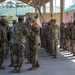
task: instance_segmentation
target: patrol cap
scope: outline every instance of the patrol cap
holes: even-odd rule
[[[51,19],[50,22],[53,22],[54,19]]]
[[[53,22],[56,22],[56,19],[53,19]]]
[[[24,20],[24,18],[22,17],[18,17],[19,22],[20,20]]]

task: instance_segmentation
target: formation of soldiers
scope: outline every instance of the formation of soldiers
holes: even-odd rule
[[[75,43],[75,21],[72,22],[66,23],[66,24],[62,22],[60,26],[60,33],[61,31],[60,36],[60,48],[64,48],[63,49],[68,51],[72,53],[74,56],[75,54],[74,48],[75,49],[74,47]]]
[[[57,55],[58,45],[60,45],[60,48],[63,48],[61,49],[66,50],[70,52],[74,55],[75,55],[75,46],[74,48],[75,44],[75,21],[67,23],[63,23],[63,22],[59,25],[61,26],[59,26],[55,24],[56,20],[55,19],[51,19],[50,22],[49,22],[45,25],[46,24],[42,23],[42,28],[40,29],[41,33],[40,32],[41,40],[41,47],[45,48],[46,52],[51,56],[54,58],[57,58]]]
[[[41,39],[41,47],[44,47],[46,51],[49,55],[50,56],[54,57],[52,58],[57,58],[57,51],[58,47],[57,49],[59,43],[60,37],[60,30],[58,25],[56,25],[56,20],[55,19],[51,19],[50,22],[48,22],[45,26],[44,23],[42,23],[41,34],[40,33]]]
[[[9,66],[9,67],[13,67],[14,69],[13,68],[12,72],[19,72],[23,71],[22,64],[23,66],[23,61],[24,57],[27,57],[28,61],[27,62],[28,64],[32,64],[32,67],[28,70],[34,70],[38,68],[39,67],[40,67],[38,59],[38,38],[39,30],[38,26],[36,22],[30,18],[24,23],[24,21],[23,17],[19,17],[18,19],[18,23],[15,19],[13,22],[13,26],[12,27],[8,27],[8,24],[7,20],[4,19],[0,19],[0,69],[5,69],[4,65],[3,67],[2,65],[4,61],[7,57],[8,53],[10,53],[10,58],[11,62]],[[40,35],[41,43],[41,47],[43,47],[49,55],[50,56],[52,56],[52,58],[57,58],[57,54],[58,46],[59,44],[61,49],[62,47],[64,51],[65,50],[66,50],[74,54],[72,55],[75,55],[74,47],[75,43],[75,21],[73,22],[66,23],[66,24],[62,22],[59,27],[56,23],[56,19],[51,19],[50,22],[46,23],[42,23],[42,28],[40,28]]]
[[[38,31],[39,31],[37,24],[34,20],[29,20],[25,23],[24,24],[24,20],[21,16],[20,18],[19,16],[18,21],[17,23],[14,19],[13,24],[13,26],[9,28],[7,28],[8,24],[6,20],[4,19],[0,19],[0,69],[4,69],[6,68],[2,66],[2,65],[4,61],[4,59],[9,51],[11,59],[11,61],[10,65],[9,66],[9,67],[13,67],[14,69],[13,68],[12,72],[19,72],[23,71],[23,68],[22,67],[24,55],[26,56],[27,54],[28,62],[26,63],[32,64],[32,67],[28,70],[34,70],[39,67],[38,56],[38,47],[37,49],[38,45],[38,37],[37,39],[38,35]],[[26,52],[27,47],[28,49]]]

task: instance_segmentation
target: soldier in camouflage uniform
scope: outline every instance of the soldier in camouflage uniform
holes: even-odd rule
[[[45,26],[44,35],[44,36],[46,44],[46,52],[50,55],[51,55],[50,46],[50,24],[48,24]]]
[[[70,25],[70,38],[71,42],[70,45],[71,49],[70,47],[71,53],[73,53],[73,42],[72,35],[72,31],[74,24],[72,22]]]
[[[70,22],[65,29],[66,41],[66,43],[67,51],[69,51],[70,53],[71,47],[70,48],[71,44],[70,46],[71,42],[71,38],[70,40],[71,35],[70,24]]]
[[[65,32],[65,24],[62,22],[60,26],[60,48],[66,49],[65,48],[66,43],[65,40],[66,37]]]
[[[29,45],[31,58],[32,67],[28,70],[35,70],[38,66],[39,68],[38,57],[38,48],[37,50],[38,46],[38,38],[37,40],[38,35],[38,31],[37,22],[36,24],[33,20],[33,24],[31,26],[31,30],[29,40]]]
[[[26,28],[23,22],[24,21],[23,18],[19,17],[21,18],[18,18],[18,23],[15,24],[13,29],[12,36],[13,36],[12,39],[12,57],[14,70],[13,71],[17,72],[21,72],[22,70],[21,66],[22,68],[22,66],[24,54],[24,44],[26,40],[27,33]]]
[[[16,20],[13,20],[13,25],[10,29],[9,27],[8,33],[8,37],[9,45],[10,54],[11,62],[9,66],[10,67],[14,66],[13,65],[12,54],[12,41],[11,43],[12,34],[14,26],[17,22]]]
[[[75,55],[75,19],[73,23],[74,24],[72,28],[72,50],[74,57]]]
[[[5,48],[6,42],[6,38],[5,33],[3,27],[4,26],[6,25],[4,21],[2,20],[0,20],[0,69],[4,69],[6,68],[2,66],[4,60]]]
[[[41,47],[44,47],[45,46],[45,42],[43,34],[45,33],[43,33],[44,29],[44,26],[45,28],[44,23],[42,23],[42,28],[40,28],[40,35],[41,43]]]
[[[31,30],[31,26],[32,20],[31,18],[27,19],[26,23],[25,24],[25,25],[27,29],[28,37],[27,36],[26,40],[25,49],[26,47],[25,54],[25,58],[26,56],[28,60],[27,63],[28,64],[32,63],[31,62],[31,56],[29,46],[29,41],[30,43],[29,39]]]
[[[46,45],[47,47],[46,42],[46,35],[45,37],[46,33],[47,26],[45,24],[43,28],[42,27],[41,39],[43,40],[41,40],[43,44],[43,46],[47,51],[47,48]]]
[[[55,19],[50,27],[50,42],[52,53],[52,57],[55,58],[57,57],[57,50],[58,42],[60,38],[59,30],[59,26],[55,24],[56,22],[56,21]]]
[[[4,58],[7,58],[8,50],[7,37],[7,32],[8,28],[7,19],[6,21],[3,17],[1,20],[2,25],[1,23],[2,26],[0,27],[2,28],[5,35],[4,38],[5,36],[4,46],[3,44],[4,48]]]

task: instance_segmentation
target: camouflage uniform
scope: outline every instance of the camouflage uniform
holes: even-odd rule
[[[72,28],[72,50],[74,57],[75,55],[75,24]]]
[[[7,38],[7,31],[5,26],[2,26],[3,31],[5,35],[6,41],[5,39],[4,46],[4,58],[7,58],[8,51],[8,47]]]
[[[65,40],[66,37],[65,32],[65,27],[64,26],[60,26],[60,48],[66,49],[65,48],[66,43]]]
[[[37,50],[38,44],[38,38],[37,40],[38,34],[38,27],[31,27],[31,30],[29,40],[29,45],[31,58],[32,67],[28,70],[32,70],[36,68],[38,63],[38,48]]]
[[[46,38],[48,37],[46,37],[49,32],[47,29],[48,27],[46,24],[43,29],[42,36],[42,37],[44,41],[44,47],[46,51],[48,51],[47,47],[47,43]],[[47,31],[48,31],[48,32],[47,33]]]
[[[57,57],[57,48],[59,37],[60,39],[59,27],[58,25],[51,25],[50,28],[50,43],[52,52],[52,56],[55,57]]]
[[[73,33],[72,30],[73,32],[73,27],[75,25],[70,26],[70,35],[71,33],[70,37],[71,41],[70,45],[71,49],[70,47],[71,50],[71,53],[73,53],[73,51],[74,43],[72,37]]]
[[[45,43],[44,34],[44,30],[45,26],[44,25],[41,29],[40,27],[40,33],[41,43],[41,47],[45,47]]]
[[[0,69],[3,69],[2,66],[4,59],[4,44],[5,40],[4,42],[5,38],[5,35],[2,28],[1,27],[0,25]]]
[[[22,23],[19,22],[15,24],[13,29],[12,38],[12,55],[13,63],[13,67],[16,68],[16,67],[21,68],[22,66],[24,54],[24,44],[26,40],[25,38],[27,35],[27,33],[25,25]]]
[[[70,53],[71,48],[70,50],[71,46],[70,48],[71,41],[70,37],[71,35],[70,26],[67,26],[65,29],[66,41],[66,46],[67,52],[68,50]]]
[[[47,53],[51,55],[50,44],[50,26],[48,26],[50,25],[46,26],[44,34],[45,38],[44,36],[46,43],[46,47],[47,51],[46,49]]]

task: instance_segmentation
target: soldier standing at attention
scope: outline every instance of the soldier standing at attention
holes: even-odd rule
[[[18,23],[15,24],[12,32],[12,40],[11,38],[12,42],[11,40],[12,44],[12,57],[13,63],[12,63],[14,68],[13,72],[19,72],[23,71],[22,66],[24,54],[24,44],[26,40],[27,32],[26,28],[23,22],[25,20],[21,17],[18,18]]]
[[[50,27],[50,43],[52,52],[51,50],[52,54],[53,59],[54,58],[57,58],[57,48],[58,42],[60,38],[58,37],[60,36],[59,31],[59,27],[60,26],[56,25],[56,20],[54,19],[51,26]]]
[[[13,64],[12,55],[12,44],[11,40],[12,38],[12,34],[14,26],[17,22],[16,20],[13,20],[13,24],[12,22],[13,26],[8,30],[8,36],[9,46],[10,54],[11,62],[9,66],[10,67],[14,66],[13,65],[12,62]]]
[[[32,66],[29,70],[35,70],[38,66],[39,68],[38,57],[38,48],[37,50],[38,46],[38,37],[37,39],[38,35],[38,31],[37,22],[36,24],[34,20],[33,23],[31,26],[31,30],[29,40],[29,45],[31,58],[31,62]]]
[[[4,59],[5,51],[6,39],[5,33],[3,27],[4,26],[6,25],[4,21],[3,23],[3,20],[0,20],[0,69],[4,69],[6,68],[2,66]]]
[[[60,48],[63,48],[64,50],[65,43],[66,42],[64,42],[66,37],[65,34],[65,24],[62,22],[60,25]]]
[[[8,28],[7,19],[6,21],[3,17],[1,20],[1,27],[3,31],[5,39],[3,43],[4,55],[5,60],[7,57],[8,51],[7,38],[7,32]]]
[[[74,57],[75,55],[75,21],[74,19],[73,24],[74,24],[72,28],[72,44],[71,42],[72,46],[72,52]]]

